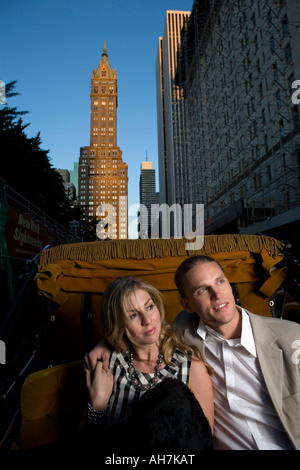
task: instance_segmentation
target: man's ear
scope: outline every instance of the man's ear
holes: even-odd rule
[[[186,299],[181,299],[181,304],[185,311],[189,313],[194,313],[194,309],[191,308],[187,299],[185,298]]]

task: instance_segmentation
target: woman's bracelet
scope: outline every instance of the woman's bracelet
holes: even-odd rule
[[[103,420],[106,416],[108,412],[109,406],[102,410],[95,410],[92,405],[88,402],[87,413],[88,422],[92,424],[98,424],[103,421]]]

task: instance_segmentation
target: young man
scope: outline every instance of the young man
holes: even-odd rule
[[[178,268],[175,275],[175,282],[179,291],[185,311],[180,313],[175,320],[175,325],[187,342],[198,346],[205,360],[216,370],[212,377],[214,391],[215,413],[214,433],[215,441],[215,449],[300,449],[300,383],[299,362],[294,348],[300,343],[300,325],[279,319],[258,316],[236,306],[231,287],[220,265],[212,258],[205,256],[193,256],[185,260]]]

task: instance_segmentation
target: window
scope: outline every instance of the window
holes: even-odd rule
[[[291,46],[289,45],[285,48],[285,52],[286,62],[288,64],[292,63],[292,59]]]
[[[292,117],[293,125],[294,129],[298,128],[300,124],[299,117],[299,115],[298,106],[293,106],[292,111]]]
[[[276,93],[276,98],[277,106],[278,110],[280,108],[282,104],[280,91],[278,90]]]
[[[280,133],[281,138],[284,138],[285,136],[285,131],[283,121],[282,119],[279,121]]]
[[[287,17],[285,17],[282,22],[282,30],[284,34],[287,34],[289,30]]]
[[[267,167],[267,176],[268,182],[271,182],[272,178],[271,166],[269,164]]]
[[[265,134],[264,138],[265,152],[268,152],[269,148],[268,140],[268,136],[266,135]]]

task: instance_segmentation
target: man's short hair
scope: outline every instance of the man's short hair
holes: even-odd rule
[[[199,263],[202,264],[211,262],[215,262],[220,268],[224,272],[222,267],[219,262],[212,257],[205,255],[195,255],[185,259],[178,267],[175,273],[174,280],[180,295],[183,298],[185,298],[185,294],[183,285],[184,283],[184,278],[187,273]]]

